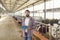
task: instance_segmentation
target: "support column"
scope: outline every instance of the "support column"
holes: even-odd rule
[[[33,18],[34,16],[34,3],[33,5]]]
[[[46,2],[45,1],[47,0],[44,0],[44,19],[46,19]]]

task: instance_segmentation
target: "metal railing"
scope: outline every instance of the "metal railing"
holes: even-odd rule
[[[35,30],[39,32],[48,39],[51,40],[59,40],[58,33],[59,33],[60,33],[60,32],[58,28],[59,27],[55,27],[51,25],[45,24],[46,23],[37,22],[36,29]],[[55,28],[55,34],[53,34],[54,30],[53,32],[54,29]],[[58,31],[59,31],[59,32],[58,32]]]

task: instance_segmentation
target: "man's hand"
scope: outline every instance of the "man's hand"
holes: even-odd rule
[[[28,30],[32,30],[32,28],[28,28]]]

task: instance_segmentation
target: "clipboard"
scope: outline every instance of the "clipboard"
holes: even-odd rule
[[[22,30],[26,30],[27,28],[27,26],[22,26]]]

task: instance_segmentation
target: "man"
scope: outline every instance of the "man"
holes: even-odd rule
[[[30,16],[30,11],[28,10],[25,11],[26,16],[22,21],[22,26],[27,26],[27,29],[25,30],[23,30],[23,39],[26,40],[32,40],[33,32],[34,27],[35,23],[33,18],[31,17]]]

